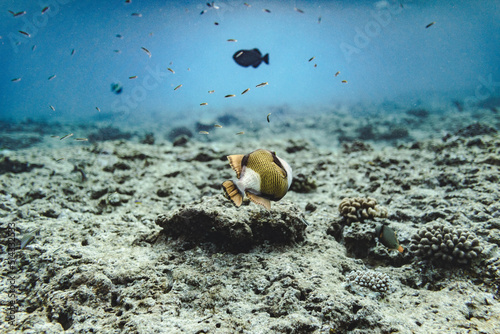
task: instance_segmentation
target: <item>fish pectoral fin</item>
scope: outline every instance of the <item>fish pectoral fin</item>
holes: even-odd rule
[[[270,210],[271,209],[271,205],[270,200],[266,199],[249,192],[246,192],[246,196],[253,202],[264,207],[268,210]]]
[[[228,198],[234,203],[236,207],[240,207],[243,201],[243,197],[236,185],[235,185],[233,181],[228,180],[224,182],[223,181],[222,186],[225,192],[227,198]]]
[[[244,156],[245,155],[228,155],[227,158],[229,161],[231,168],[236,172],[237,176],[237,178],[240,178],[240,176],[242,168],[241,163]]]

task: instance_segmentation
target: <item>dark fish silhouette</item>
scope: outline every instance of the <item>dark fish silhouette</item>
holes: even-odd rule
[[[111,86],[111,91],[116,94],[118,95],[118,94],[122,93],[123,89],[123,88],[120,83],[112,83]]]
[[[269,64],[269,54],[262,56],[261,52],[257,48],[250,50],[238,50],[233,56],[233,60],[241,66],[245,67],[252,66],[255,68],[257,68],[263,60],[267,64]]]

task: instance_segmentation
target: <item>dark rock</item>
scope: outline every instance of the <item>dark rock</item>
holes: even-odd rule
[[[139,142],[143,144],[153,145],[155,142],[154,134],[152,133],[146,133],[144,138]]]
[[[429,115],[429,111],[425,109],[411,109],[406,111],[406,114],[420,118],[427,118]]]
[[[42,164],[32,164],[28,162],[22,162],[14,160],[10,160],[10,158],[8,157],[4,157],[0,162],[0,175],[3,174],[11,172],[13,173],[17,173],[30,172],[32,169],[37,168],[41,168],[45,166]]]
[[[295,153],[300,151],[305,150],[309,148],[309,143],[303,140],[296,140],[298,141],[293,140],[289,140],[288,144],[286,148],[286,152],[289,153]]]
[[[105,141],[110,140],[129,139],[133,136],[132,135],[131,133],[123,132],[119,129],[115,127],[109,126],[107,127],[101,128],[97,130],[97,131],[90,134],[89,134],[88,138],[90,142]]]
[[[191,130],[184,126],[180,126],[180,127],[173,128],[168,134],[167,137],[169,140],[173,142],[177,140],[177,138],[181,136],[185,136],[189,138],[192,138],[193,134]]]
[[[24,136],[20,138],[14,138],[10,136],[4,136],[0,137],[0,149],[7,149],[14,150],[27,148],[32,146],[42,141],[42,137],[28,136]]]
[[[189,137],[184,135],[182,135],[178,137],[173,141],[173,146],[184,146],[188,143],[189,139]]]
[[[163,228],[162,234],[176,238],[181,237],[189,241],[198,243],[210,242],[221,248],[236,252],[247,251],[253,246],[268,241],[272,243],[288,244],[304,240],[306,224],[302,214],[298,208],[291,204],[284,202],[273,203],[270,211],[264,210],[260,207],[253,204],[237,208],[221,195],[207,197],[191,205],[181,208],[170,214],[159,215],[156,220],[156,224]]]
[[[293,177],[293,179],[292,183],[290,187],[290,190],[298,193],[308,193],[312,192],[317,189],[316,181],[312,178],[301,173],[299,173]]]
[[[497,130],[487,125],[477,122],[459,130],[454,134],[461,137],[472,137],[476,136],[492,134],[496,134]]]
[[[364,151],[365,152],[369,151],[373,151],[373,148],[369,144],[359,141],[356,140],[349,145],[347,142],[342,144],[343,149],[343,153],[348,154],[354,152],[360,152]]]

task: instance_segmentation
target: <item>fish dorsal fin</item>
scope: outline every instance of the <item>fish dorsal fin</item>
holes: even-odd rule
[[[251,51],[253,51],[257,53],[260,57],[262,55],[259,49],[255,48]]]
[[[270,200],[266,199],[249,192],[246,192],[246,196],[253,202],[264,207],[268,210],[272,209],[271,208],[271,205]]]
[[[228,155],[227,157],[229,161],[231,168],[236,172],[238,180],[240,177],[240,176],[242,168],[241,164],[243,159],[244,155]]]

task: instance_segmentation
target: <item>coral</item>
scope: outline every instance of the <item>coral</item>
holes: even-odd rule
[[[497,258],[492,258],[486,261],[486,268],[487,272],[493,279],[495,283],[500,285],[500,258],[496,257]]]
[[[388,290],[390,286],[389,276],[386,274],[371,270],[357,270],[350,273],[347,277],[348,283],[354,283],[361,286],[370,288],[372,290],[380,292],[384,292]]]
[[[480,256],[482,250],[479,239],[472,233],[464,229],[458,229],[451,226],[445,226],[444,224],[435,223],[422,227],[412,238],[410,249],[417,257],[439,260],[446,262],[451,262],[466,263]]]
[[[372,219],[376,217],[383,218],[387,217],[388,212],[386,208],[377,205],[377,201],[375,199],[367,197],[368,198],[362,198],[356,197],[354,198],[344,198],[339,206],[339,212],[347,221],[349,223],[357,221],[361,221],[365,219]]]
[[[316,180],[309,176],[307,176],[301,173],[299,173],[293,177],[293,181],[291,186],[290,189],[291,190],[298,193],[310,193],[316,190],[317,188]]]

